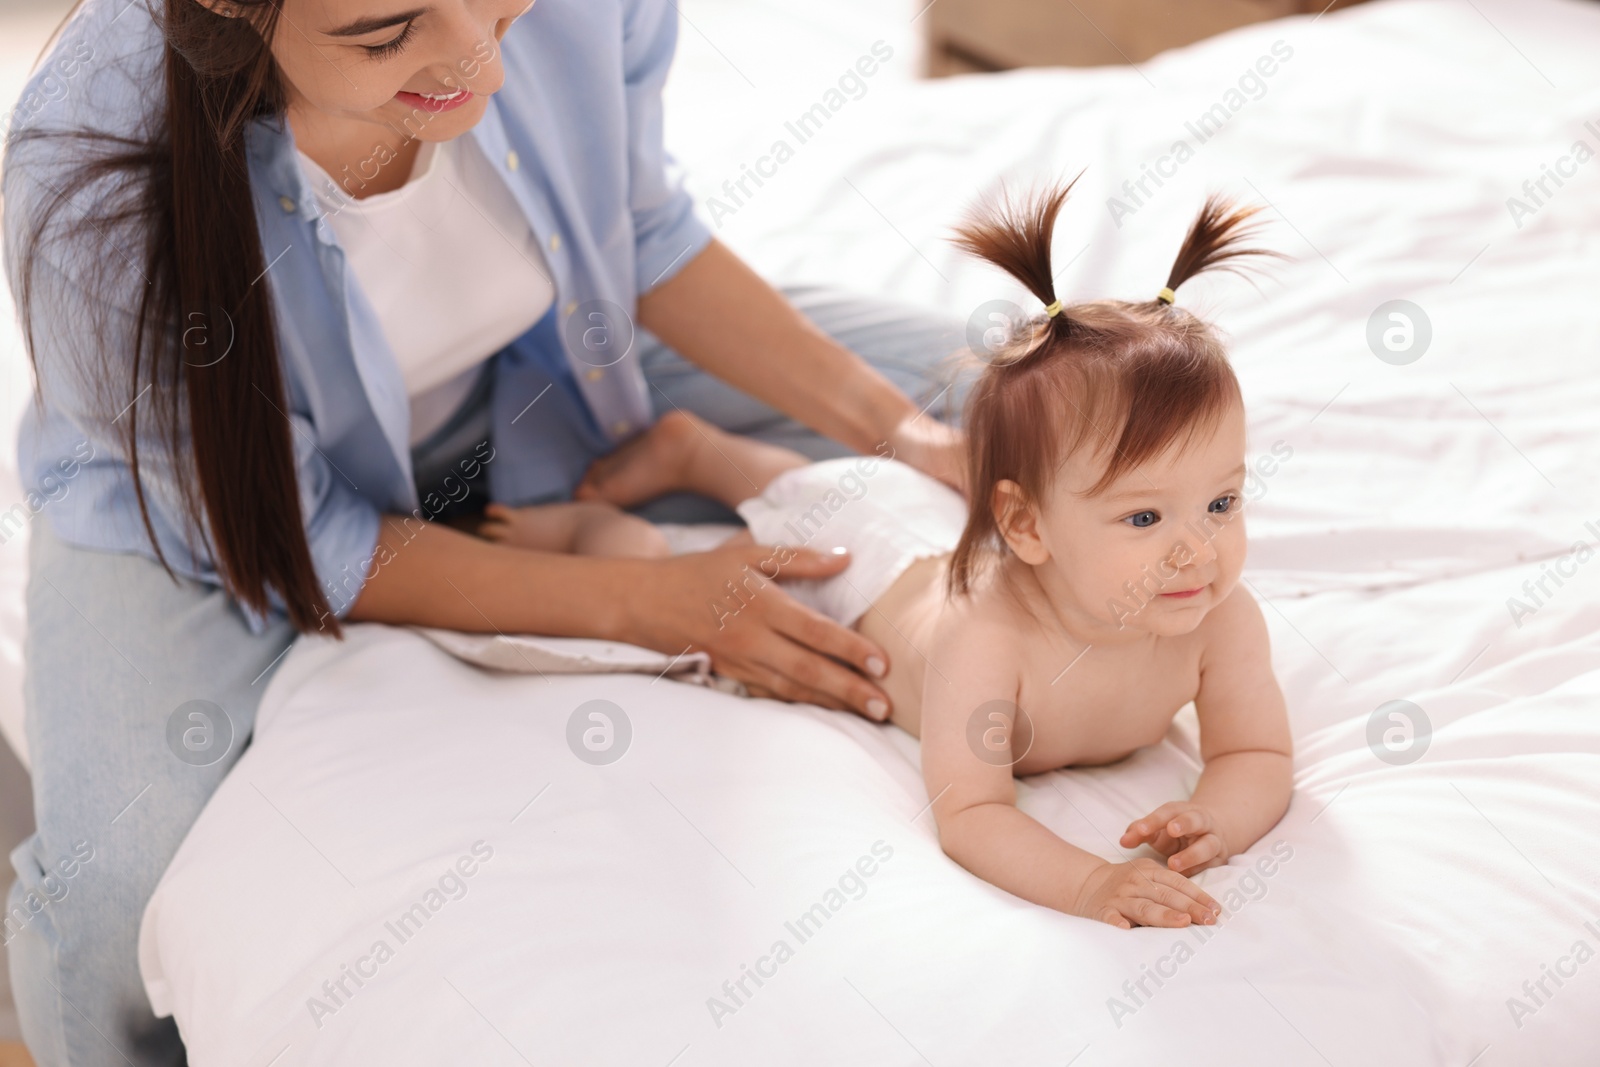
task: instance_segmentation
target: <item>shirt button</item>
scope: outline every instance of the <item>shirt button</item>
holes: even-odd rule
[[[279,202],[280,206],[285,213],[291,214],[295,212],[297,207],[296,203],[291,197],[284,195],[279,198]]]
[[[511,150],[507,152],[506,161],[506,165],[509,170],[516,171],[519,166],[519,157],[515,150]]]
[[[586,372],[586,377],[589,382],[597,382],[603,377],[604,373],[603,369],[599,368],[592,368]]]
[[[561,244],[561,238],[559,232],[551,235],[548,244],[551,252],[555,252],[559,251]]]
[[[630,422],[624,420],[619,420],[613,424],[611,428],[614,436],[619,437],[625,436],[631,428]]]
[[[576,311],[578,304],[576,301],[569,301],[564,308],[564,315],[569,317]]]

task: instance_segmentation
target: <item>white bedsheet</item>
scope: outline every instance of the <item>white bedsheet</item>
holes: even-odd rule
[[[1234,336],[1256,453],[1293,449],[1251,506],[1250,580],[1263,599],[1297,737],[1296,795],[1288,816],[1246,857],[1201,877],[1232,911],[1216,934],[1116,930],[1029,906],[971,877],[939,853],[910,738],[845,715],[732,697],[645,676],[549,678],[478,673],[406,630],[356,626],[347,644],[303,643],[287,658],[265,697],[254,742],[186,840],[145,915],[140,956],[155,1005],[176,1015],[195,1064],[1067,1064],[1594,1064],[1600,1053],[1600,556],[1560,559],[1576,541],[1600,542],[1597,330],[1593,290],[1600,268],[1600,161],[1589,161],[1518,228],[1505,202],[1582,139],[1600,147],[1600,7],[1566,0],[1381,0],[1337,15],[1250,28],[1130,69],[1031,72],[926,85],[873,84],[730,220],[724,235],[772,277],[851,285],[965,313],[1007,289],[938,240],[973,193],[1002,176],[1049,176],[1090,166],[1059,236],[1064,294],[1144,297],[1155,290],[1204,189],[1219,185],[1273,205],[1271,241],[1297,257],[1253,288],[1226,276],[1184,288],[1182,303],[1212,307]],[[1165,741],[1112,768],[1046,774],[1021,783],[1021,804],[1065,836],[1105,855],[1126,821],[1191,788],[1198,768],[1187,712]],[[1149,203],[1114,227],[1103,203],[1279,39],[1294,55]],[[681,156],[706,193],[762,151],[787,114],[755,110],[727,128],[672,127]],[[1432,347],[1405,367],[1378,361],[1364,340],[1370,313],[1391,298],[1416,301],[1432,320]],[[621,761],[592,767],[567,748],[568,716],[596,698],[625,708],[634,736]],[[1368,747],[1371,714],[1389,700],[1413,701],[1433,725],[1421,759],[1393,766]],[[1556,565],[1573,575],[1533,604],[1520,587]],[[387,925],[419,902],[430,917],[403,942]],[[831,917],[803,940],[787,926],[820,902]],[[460,899],[428,893],[465,856]],[[674,114],[713,103],[675,83]],[[364,985],[324,990],[366,956]],[[766,956],[764,984],[726,991]],[[1509,597],[1535,608],[1514,621]]]

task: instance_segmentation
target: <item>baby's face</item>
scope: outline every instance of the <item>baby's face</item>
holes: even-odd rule
[[[1098,496],[1085,495],[1104,470],[1104,458],[1087,463],[1076,457],[1064,466],[1038,518],[1038,539],[1049,558],[1040,564],[1039,578],[1055,596],[1064,596],[1100,625],[1167,636],[1189,633],[1232,591],[1240,576],[1247,547],[1242,507],[1245,472],[1245,421],[1242,409],[1235,404],[1209,433],[1200,430],[1194,438],[1129,471]]]

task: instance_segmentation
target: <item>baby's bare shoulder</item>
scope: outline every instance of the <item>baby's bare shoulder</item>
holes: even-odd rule
[[[1026,630],[1018,625],[1015,605],[992,587],[980,587],[967,594],[950,597],[944,606],[933,632],[933,643],[938,652],[964,660],[978,654],[991,656],[1015,644],[1020,633]]]

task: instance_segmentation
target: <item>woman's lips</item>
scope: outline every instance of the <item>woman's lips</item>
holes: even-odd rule
[[[465,104],[473,98],[473,94],[463,88],[452,95],[444,96],[427,95],[405,91],[396,92],[396,98],[409,106],[433,113],[439,113],[452,110]]]
[[[1201,586],[1190,590],[1159,594],[1163,597],[1179,599],[1192,597],[1198,594],[1204,590],[1206,586]]]

